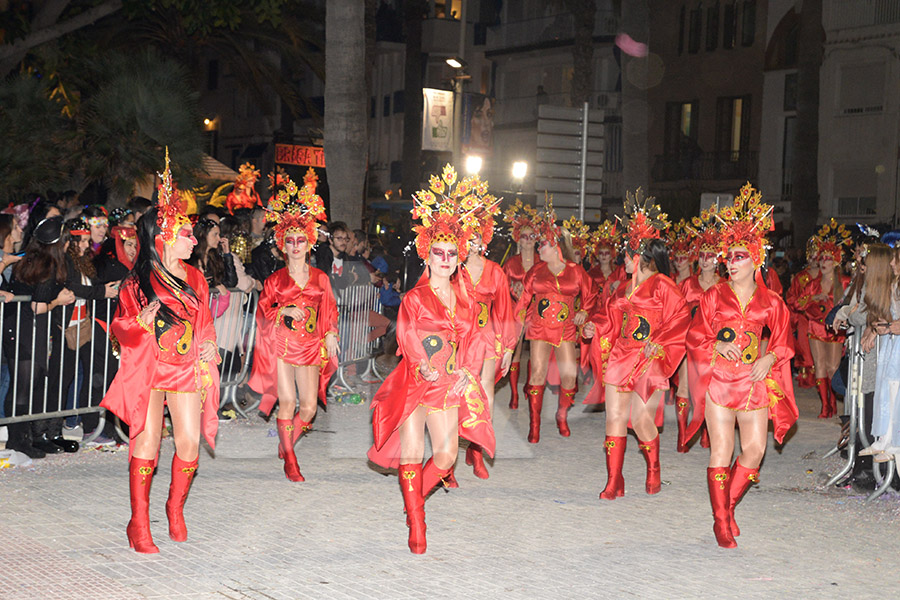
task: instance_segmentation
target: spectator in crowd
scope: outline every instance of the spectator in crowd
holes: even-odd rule
[[[128,224],[133,225],[136,221],[134,215],[130,209],[122,207],[118,207],[109,212],[109,227],[112,228],[118,225],[123,225]]]
[[[61,215],[64,215],[71,211],[75,210],[79,208],[79,194],[74,190],[65,190],[59,197],[56,203]]]
[[[252,248],[256,247],[264,241],[266,224],[265,211],[261,206],[256,206],[250,212],[250,227],[249,231]]]
[[[216,223],[220,222],[221,216],[221,211],[215,207],[211,206],[207,206],[202,213],[198,214],[198,222],[205,219],[210,220]]]
[[[219,229],[221,238],[227,241],[232,253],[235,257],[235,266],[238,267],[238,263],[250,264],[251,260],[251,253],[253,248],[250,237],[242,226],[238,216],[227,215],[219,221]],[[248,212],[243,210],[237,212]]]
[[[144,214],[152,208],[152,203],[147,198],[136,196],[129,200],[127,207],[130,210],[134,216],[134,222],[137,223],[137,220]]]
[[[0,285],[8,283],[12,275],[13,265],[20,260],[22,256],[16,256],[14,252],[17,243],[21,241],[22,231],[18,221],[12,214],[0,214],[0,265]],[[8,366],[2,355],[2,346],[0,346],[0,418],[5,417],[5,399],[9,389],[10,375]],[[12,293],[0,291],[4,303],[12,298]]]
[[[57,410],[58,389],[59,381],[59,370],[46,368],[62,351],[61,336],[49,336],[49,330],[62,331],[62,312],[52,310],[57,307],[72,304],[76,298],[70,289],[65,288],[66,275],[65,244],[62,239],[63,220],[59,215],[42,220],[33,227],[24,258],[14,266],[12,280],[5,284],[6,290],[14,294],[31,296],[32,302],[15,306],[7,303],[3,328],[3,355],[13,376],[14,393],[7,397],[6,415],[36,413],[44,411],[44,391],[48,392],[46,410]],[[55,418],[13,423],[8,426],[9,436],[6,447],[23,453],[32,458],[43,458],[46,453],[58,453],[64,451],[78,451],[77,443],[73,446],[62,438],[63,419]]]
[[[249,274],[258,281],[263,282],[272,274],[285,266],[282,253],[277,247],[274,240],[272,229],[268,229],[265,241],[251,251],[251,262],[249,268]]]
[[[234,261],[227,239],[221,239],[218,222],[204,218],[199,220],[192,230],[197,242],[187,263],[204,273],[211,295],[219,294],[221,300],[227,303],[228,289],[237,285],[237,278]]]
[[[122,280],[132,270],[138,251],[137,230],[134,225],[119,225],[112,228],[110,238],[102,251],[95,259],[98,280],[103,283],[118,281]]]
[[[351,239],[350,231],[345,223],[337,221],[329,224],[329,240],[328,244],[318,246],[315,255],[315,266],[330,276],[332,287],[336,290],[343,289],[358,282],[361,278],[359,261],[349,254]]]
[[[93,205],[84,208],[82,215],[87,222],[90,228],[90,246],[94,256],[100,253],[100,249],[107,238],[109,227],[108,211],[103,207],[98,205]]]
[[[38,224],[45,219],[62,215],[57,206],[48,200],[38,199],[32,206],[28,215],[26,224],[23,230],[23,235],[22,248],[28,249],[33,233]]]

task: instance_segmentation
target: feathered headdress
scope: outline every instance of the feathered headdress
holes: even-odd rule
[[[495,225],[495,218],[500,212],[500,200],[487,193],[482,199],[485,204],[475,208],[473,213],[479,225],[479,230],[482,240],[482,245],[485,249],[490,243],[493,236]]]
[[[552,202],[552,197],[545,192],[544,206],[538,215],[535,223],[537,227],[536,229],[539,239],[549,242],[554,247],[558,246],[558,238],[562,235],[562,230],[556,223],[557,217]]]
[[[677,255],[688,255],[691,261],[697,260],[697,254],[694,242],[695,232],[684,218],[679,221],[671,225],[666,232],[666,239],[670,252],[673,257]]]
[[[283,249],[285,235],[291,231],[302,232],[310,246],[316,242],[318,234],[317,222],[326,220],[323,199],[315,193],[315,182],[307,182],[300,188],[287,176],[283,187],[279,187],[277,194],[270,198],[266,207],[266,220],[276,223],[274,231],[276,244],[279,249]]]
[[[476,175],[465,178],[457,183],[457,174],[452,165],[448,164],[444,167],[440,177],[432,173],[429,183],[429,189],[417,191],[414,195],[414,206],[411,212],[413,219],[419,220],[420,224],[413,227],[416,237],[415,243],[419,257],[425,260],[433,243],[448,242],[457,245],[460,263],[465,260],[470,242],[476,232],[484,233],[476,215],[479,209],[498,205],[498,201],[488,193],[488,184]]]
[[[715,217],[716,205],[712,205],[708,209],[701,211],[700,215],[692,218],[691,225],[687,227],[692,230],[694,246],[694,255],[698,256],[701,251],[713,252],[721,256],[720,249],[720,233],[717,221]]]
[[[772,215],[773,206],[762,202],[761,192],[752,187],[748,181],[741,189],[739,195],[734,197],[733,205],[722,208],[715,212],[714,207],[709,208],[722,225],[719,246],[720,252],[724,255],[730,246],[743,245],[748,249],[754,266],[758,268],[764,263],[767,244],[766,233],[774,229],[774,221]]]
[[[509,224],[511,229],[510,234],[513,240],[519,242],[521,235],[521,230],[525,228],[530,228],[537,234],[537,213],[535,209],[529,205],[524,205],[518,198],[503,215],[505,222]]]
[[[625,248],[632,256],[643,252],[647,241],[660,238],[660,232],[669,226],[667,214],[662,212],[660,206],[654,203],[655,197],[645,197],[643,190],[639,187],[634,194],[627,190],[624,205],[625,217],[620,219],[624,229]]]
[[[818,231],[813,237],[814,243],[818,254],[831,254],[835,263],[840,263],[842,258],[843,248],[852,244],[851,232],[842,224],[837,223],[835,219],[831,217],[830,221],[822,225]]]
[[[615,254],[621,241],[621,237],[617,229],[616,223],[605,219],[592,233],[590,237],[591,253],[591,257],[596,257],[601,248],[608,248]]]
[[[164,173],[160,174],[161,182],[158,187],[157,216],[157,223],[161,230],[160,236],[167,245],[173,245],[177,238],[178,231],[183,227],[191,227],[191,223],[185,211],[185,207],[171,173],[168,149],[166,146],[165,167]]]
[[[573,216],[562,223],[562,228],[569,232],[571,239],[573,248],[580,253],[582,257],[587,257],[591,248],[591,234],[589,226],[588,226],[574,216]]]
[[[260,176],[260,171],[255,168],[251,163],[247,162],[239,166],[239,173],[233,185],[233,188],[227,196],[225,201],[227,209],[233,214],[236,209],[249,208],[253,208],[262,204],[259,195],[255,189],[255,185]]]

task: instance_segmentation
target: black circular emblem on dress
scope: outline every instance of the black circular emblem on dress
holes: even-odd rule
[[[725,342],[734,342],[736,338],[736,334],[733,328],[728,327],[724,327],[720,329],[716,337],[717,340]]]

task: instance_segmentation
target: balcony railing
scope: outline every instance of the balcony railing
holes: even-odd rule
[[[486,47],[487,51],[527,46],[552,41],[572,40],[574,36],[574,16],[570,13],[558,13],[560,14],[504,23],[495,28],[489,28]],[[614,11],[598,10],[595,15],[594,36],[607,35],[615,35],[618,28],[618,20]]]
[[[826,0],[823,9],[823,24],[826,31],[835,31],[845,29],[876,26],[900,23],[900,0]]]
[[[728,180],[751,179],[756,177],[758,173],[758,151],[743,151],[737,152],[725,151],[675,155],[656,155],[651,175],[654,180],[660,182],[686,180]]]

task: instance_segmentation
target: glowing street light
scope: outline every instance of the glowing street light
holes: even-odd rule
[[[476,155],[467,155],[465,159],[465,169],[468,175],[477,175],[480,171],[483,165],[483,161],[481,157]]]
[[[527,162],[521,161],[517,161],[513,163],[512,171],[512,175],[513,179],[520,181],[524,179],[527,173],[528,167]]]
[[[462,58],[456,57],[450,57],[445,60],[446,64],[455,69],[461,69],[466,66],[466,62]]]

